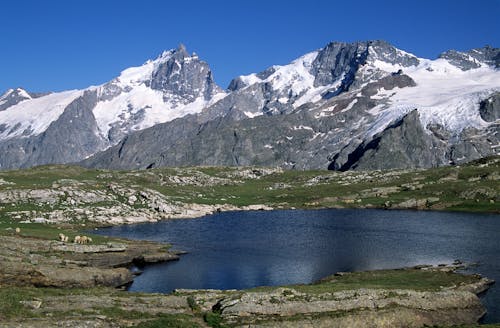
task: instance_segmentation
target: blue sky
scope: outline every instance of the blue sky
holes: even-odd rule
[[[233,77],[263,70],[274,64],[285,64],[305,53],[324,46],[331,41],[352,41],[374,39],[384,39],[398,47],[422,57],[433,58],[447,49],[465,50],[486,45],[500,47],[500,0],[452,0],[376,1],[292,0],[282,1],[268,0],[234,1],[207,0],[203,1],[119,0],[37,0],[29,1],[17,0],[2,3],[0,25],[1,40],[0,55],[0,93],[11,87],[23,87],[31,91],[59,91],[101,84],[115,77],[125,68],[140,65],[148,59],[154,58],[164,50],[174,48],[180,43],[184,43],[190,52],[195,52],[211,66],[217,83],[225,88]]]

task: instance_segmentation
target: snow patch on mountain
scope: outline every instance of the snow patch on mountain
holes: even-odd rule
[[[164,52],[154,60],[149,60],[142,65],[137,67],[131,67],[126,69],[121,72],[120,76],[113,81],[117,85],[123,87],[127,87],[139,85],[151,80],[152,75],[155,70],[160,64],[165,62],[169,60],[175,52],[174,50],[169,50]]]
[[[467,127],[482,128],[489,124],[481,119],[478,109],[481,101],[500,89],[500,70],[486,66],[475,69],[464,71],[453,65],[445,59],[430,60],[426,59],[420,59],[419,66],[404,67],[377,60],[373,61],[373,66],[388,73],[400,70],[405,74],[411,77],[416,83],[416,87],[398,88],[388,91],[381,89],[372,99],[388,99],[388,105],[379,105],[368,112],[378,117],[369,134],[378,133],[391,123],[396,121],[413,109],[418,110],[422,126],[426,128],[430,124],[438,124],[457,135]]]
[[[93,110],[100,132],[103,137],[107,137],[109,130],[116,124],[129,121],[133,115],[140,115],[141,119],[136,122],[132,125],[131,130],[140,130],[157,124],[166,122],[190,114],[199,113],[204,108],[223,98],[227,94],[223,93],[216,94],[213,98],[208,101],[201,96],[194,101],[185,105],[177,103],[175,96],[171,96],[169,101],[164,101],[164,93],[158,90],[154,90],[142,84],[133,87],[130,91],[124,92],[109,100],[99,102]]]
[[[253,118],[258,116],[262,116],[264,114],[261,112],[257,112],[257,113],[246,111],[244,111],[244,114],[249,118]]]
[[[267,83],[276,91],[283,91],[286,97],[283,96],[277,100],[282,103],[287,103],[291,97],[296,97],[293,101],[293,107],[297,108],[304,104],[321,100],[324,93],[340,86],[342,80],[344,76],[339,77],[333,84],[319,87],[314,87],[315,76],[311,72],[312,64],[317,57],[319,52],[315,51],[300,57],[289,64],[281,66],[276,65],[269,68],[274,72],[265,78],[260,78],[257,73],[238,77],[239,81],[243,83],[245,87],[249,87],[257,83]]]
[[[63,92],[50,94],[43,97],[31,99],[28,101],[23,101],[0,112],[0,140],[5,140],[17,137],[32,135],[37,135],[45,131],[52,122],[58,119],[68,105],[77,98],[82,95],[83,91],[79,90],[72,90]]]

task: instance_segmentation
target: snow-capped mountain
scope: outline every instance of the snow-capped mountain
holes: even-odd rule
[[[10,90],[0,100],[0,128],[0,150],[8,160],[0,159],[0,168],[35,165],[44,163],[76,161],[95,154],[82,164],[90,166],[121,168],[138,168],[185,165],[267,165],[291,168],[313,168],[350,169],[404,167],[429,167],[461,162],[497,153],[500,143],[499,125],[500,109],[500,52],[498,48],[487,47],[466,52],[448,51],[435,60],[419,58],[380,40],[350,43],[333,42],[286,65],[270,67],[262,72],[235,78],[224,92],[213,81],[209,67],[194,54],[190,56],[183,47],[165,52],[155,60],[146,62],[143,66],[124,70],[119,77],[104,85],[83,90],[52,94],[36,98],[20,90],[5,107]],[[69,143],[54,142],[65,136],[71,138]]]
[[[196,113],[227,95],[224,91],[214,83],[208,64],[200,60],[196,54],[189,55],[182,44],[178,49],[163,52],[157,59],[148,61],[144,65],[127,69],[121,72],[120,76],[101,86],[93,86],[83,90],[76,90],[40,95],[33,95],[22,89],[10,90],[0,97],[0,150],[2,154],[0,161],[0,169],[16,167],[22,167],[55,162],[59,163],[78,161],[115,144],[131,132],[169,121],[190,114]]]
[[[130,168],[187,165],[261,165],[300,169],[309,168],[328,168],[341,170],[370,168],[427,167],[458,163],[496,153],[500,144],[498,127],[500,87],[499,48],[475,49],[468,53],[448,52],[435,60],[419,58],[382,41],[368,41],[352,43],[333,42],[284,66],[273,66],[263,72],[237,77],[231,82],[227,96],[204,110],[197,117],[159,125],[131,135],[117,146],[86,161],[86,165],[101,167]]]

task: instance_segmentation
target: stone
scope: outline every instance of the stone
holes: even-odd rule
[[[26,307],[30,309],[34,309],[35,310],[40,308],[42,304],[42,301],[36,300],[32,300],[34,301],[20,301],[21,304]]]

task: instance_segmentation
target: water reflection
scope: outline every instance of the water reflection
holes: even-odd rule
[[[177,262],[149,266],[130,287],[130,291],[168,292],[176,288],[195,288],[238,289],[266,285],[278,285],[298,283],[309,283],[338,271],[353,271],[392,268],[422,264],[436,264],[460,259],[464,261],[482,263],[478,269],[482,274],[500,281],[500,265],[496,255],[500,253],[500,216],[462,213],[364,210],[328,210],[306,211],[289,211],[251,212],[228,212],[193,220],[181,220],[139,225],[115,227],[101,230],[104,234],[124,236],[129,238],[146,239],[172,243],[175,248],[190,252]],[[486,296],[485,300],[489,306],[488,320],[500,320],[499,306],[500,294],[495,286]]]

